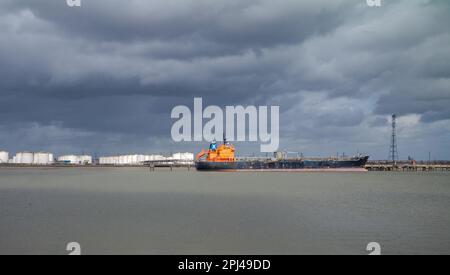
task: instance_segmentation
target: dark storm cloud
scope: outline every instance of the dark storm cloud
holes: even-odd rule
[[[41,149],[49,148],[57,151],[86,149],[91,151],[114,152],[162,147],[181,148],[170,141],[170,112],[173,106],[181,104],[192,106],[193,96],[202,96],[206,104],[226,105],[245,104],[281,105],[281,134],[284,148],[316,150],[320,153],[335,152],[337,147],[349,151],[356,146],[376,155],[385,144],[379,142],[389,135],[388,116],[394,112],[405,118],[399,122],[417,129],[411,132],[404,130],[405,143],[412,148],[426,130],[437,134],[435,146],[443,147],[442,156],[450,156],[450,149],[442,145],[448,136],[439,131],[449,127],[450,83],[450,4],[446,1],[385,1],[382,8],[369,8],[363,0],[336,1],[202,0],[157,1],[83,0],[81,8],[68,8],[64,0],[19,1],[5,0],[0,3],[0,123],[1,127],[0,146],[19,148],[14,141],[27,132],[30,138],[21,137],[20,142]],[[191,144],[188,148],[199,147]]]
[[[312,34],[330,31],[345,20],[345,11],[351,7],[351,1],[308,1],[286,0],[281,5],[272,1],[252,0],[245,1],[235,0],[222,1],[192,0],[156,1],[136,0],[124,2],[120,0],[101,0],[93,1],[85,0],[82,9],[74,10],[67,9],[64,1],[45,0],[37,1],[21,1],[7,0],[3,6],[15,11],[27,8],[41,18],[58,25],[67,33],[88,37],[89,39],[115,41],[144,40],[177,40],[181,43],[196,39],[208,41],[213,41],[228,45],[239,45],[239,49],[246,46],[270,46],[287,43],[296,43],[303,40]]]

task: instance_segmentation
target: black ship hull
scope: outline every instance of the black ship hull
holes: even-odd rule
[[[275,171],[366,171],[364,167],[369,157],[365,156],[363,157],[358,157],[346,159],[295,159],[273,160],[245,160],[233,162],[217,162],[197,161],[196,164],[197,171]]]

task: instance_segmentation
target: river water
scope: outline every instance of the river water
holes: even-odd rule
[[[172,172],[165,170],[150,172],[144,168],[58,168],[44,169],[0,168],[0,254],[67,254],[66,245],[70,242],[79,242],[83,254],[367,254],[367,243],[377,242],[381,245],[381,254],[450,254],[450,173],[405,173],[401,172],[335,173],[201,173],[180,169]]]

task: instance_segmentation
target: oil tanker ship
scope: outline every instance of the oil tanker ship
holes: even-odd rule
[[[236,158],[235,153],[235,147],[228,143],[225,138],[223,144],[219,146],[215,141],[210,144],[209,150],[203,150],[197,155],[195,163],[198,171],[347,171],[352,172],[363,171],[367,171],[364,167],[369,158],[368,156],[359,156],[344,158],[289,158],[280,153],[276,154],[274,158]]]

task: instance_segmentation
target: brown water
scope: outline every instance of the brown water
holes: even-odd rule
[[[150,172],[146,169],[133,168],[73,169],[13,169],[1,168],[0,173],[0,254],[66,254],[66,244],[75,241],[81,244],[83,254],[368,254],[366,247],[369,242],[380,242],[382,254],[450,254],[450,173],[200,173],[183,170]]]

